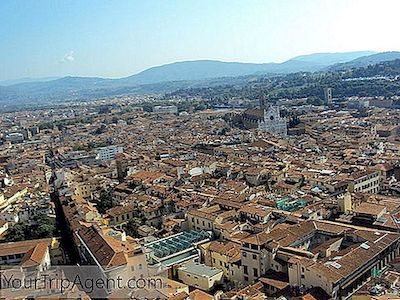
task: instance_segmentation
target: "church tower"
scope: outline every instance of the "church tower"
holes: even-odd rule
[[[262,93],[262,94],[259,101],[260,107],[261,110],[265,110],[266,108],[266,97],[264,93]]]
[[[340,212],[343,213],[348,213],[352,211],[352,197],[350,193],[348,192],[346,193],[341,195],[337,197],[338,204]]]
[[[325,101],[327,105],[331,105],[332,103],[332,88],[325,88],[324,91]]]

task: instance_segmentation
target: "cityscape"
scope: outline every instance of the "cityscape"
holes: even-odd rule
[[[237,63],[214,60],[183,60],[145,69],[130,76],[107,77],[54,73],[20,73],[19,80],[5,67],[0,74],[0,299],[162,299],[185,300],[317,300],[332,299],[379,300],[400,299],[400,56],[400,46],[395,49],[319,52],[298,55],[279,63]],[[5,12],[33,4],[29,1],[4,1]],[[396,1],[372,1],[366,6],[373,7],[400,8]],[[78,59],[75,51],[69,51],[59,64],[75,63]],[[99,1],[96,5],[132,5],[137,9],[146,4]],[[266,5],[262,2],[251,0],[246,5]],[[314,7],[318,1],[298,1]],[[355,10],[364,2],[354,0]],[[244,0],[233,3],[240,10]],[[42,8],[50,5],[39,1]],[[62,7],[61,1],[53,7]]]

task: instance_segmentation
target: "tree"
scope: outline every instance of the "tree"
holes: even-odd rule
[[[6,232],[5,241],[7,242],[11,242],[22,241],[26,239],[26,237],[27,225],[23,222],[12,225]]]
[[[97,202],[97,210],[102,214],[106,213],[107,210],[113,207],[112,198],[112,193],[113,192],[104,190],[100,192],[100,194],[99,198]]]
[[[135,217],[135,218],[130,219],[128,222],[124,227],[125,230],[128,235],[134,237],[138,237],[138,229],[142,224],[143,226],[143,220],[140,218]]]
[[[42,214],[34,217],[33,224],[29,225],[24,222],[20,222],[15,224],[10,227],[6,233],[5,242],[14,242],[42,238],[48,238],[54,236],[57,232],[54,220],[46,215]]]
[[[96,129],[93,133],[96,135],[99,135],[107,131],[107,126],[103,124],[101,126]]]
[[[97,113],[102,114],[107,114],[111,112],[111,111],[109,106],[102,106],[99,108],[99,112]]]
[[[153,104],[148,102],[144,102],[142,105],[144,113],[145,112],[152,112],[153,110]]]
[[[56,228],[53,220],[46,215],[42,214],[44,215],[38,215],[35,219],[36,223],[37,223],[34,234],[35,238],[43,238],[52,237],[56,231]]]

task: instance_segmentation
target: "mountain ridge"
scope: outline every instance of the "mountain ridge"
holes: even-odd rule
[[[243,76],[263,76],[304,72],[327,71],[331,68],[358,60],[365,61],[373,60],[375,55],[381,54],[370,51],[354,51],[356,52],[330,53],[318,53],[298,56],[281,63],[251,63],[229,62],[214,60],[197,60],[176,62],[164,65],[152,67],[133,75],[122,78],[113,79],[98,77],[90,77],[68,76],[49,81],[19,83],[14,85],[6,86],[7,89],[0,89],[0,101],[11,101],[14,97],[25,100],[43,99],[66,100],[98,97],[131,93],[144,93],[147,84],[151,91],[162,91],[164,86],[172,87],[185,85],[191,82],[213,80],[220,78],[233,78]],[[386,54],[380,57],[392,57]],[[177,82],[177,84],[166,84],[169,83]]]
[[[398,51],[386,51],[388,52],[384,52],[376,53],[371,55],[365,56],[360,57],[350,61],[343,63],[336,64],[332,66],[328,67],[328,70],[334,71],[339,70],[343,70],[353,68],[365,67],[371,64],[374,64],[386,61],[390,61],[398,59],[400,59],[400,52]]]

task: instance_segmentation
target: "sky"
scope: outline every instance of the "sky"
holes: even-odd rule
[[[150,67],[178,61],[202,59],[260,63],[281,62],[298,55],[322,52],[339,52],[364,50],[387,51],[400,50],[400,41],[398,37],[400,1],[394,0],[139,0],[0,0],[0,80],[62,76],[94,76],[114,78],[128,76]]]

